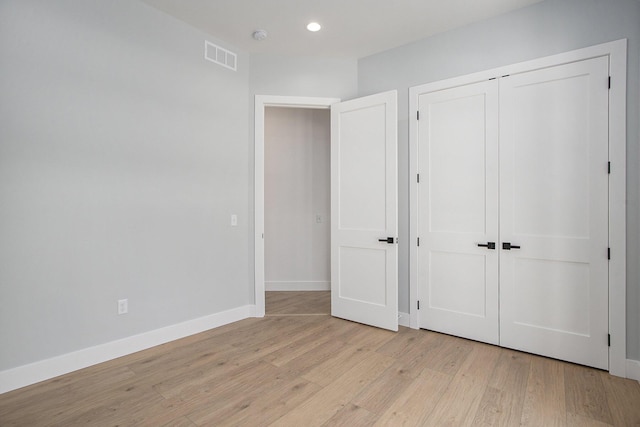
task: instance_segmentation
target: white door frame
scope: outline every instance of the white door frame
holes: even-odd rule
[[[416,177],[418,172],[417,155],[417,122],[415,115],[418,109],[418,98],[419,94],[477,82],[500,76],[509,75],[602,56],[609,56],[611,87],[609,93],[609,159],[611,163],[611,173],[609,179],[609,244],[611,251],[611,259],[609,263],[609,329],[611,336],[611,345],[609,351],[609,372],[615,376],[627,377],[626,346],[626,102],[627,40],[623,39],[594,46],[463,76],[409,88],[409,115],[414,118],[409,121],[410,177]],[[419,299],[418,295],[417,244],[410,245],[410,327],[418,329],[417,303]],[[410,242],[417,242],[418,213],[417,206],[418,188],[417,179],[410,179]]]
[[[341,101],[337,98],[325,98],[281,96],[255,95],[254,148],[254,278],[254,285],[255,291],[253,317],[263,317],[265,313],[265,272],[264,231],[264,143],[265,107],[282,107],[316,109],[329,109],[331,105]]]

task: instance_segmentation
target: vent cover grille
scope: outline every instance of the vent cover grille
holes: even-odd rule
[[[237,55],[230,51],[205,40],[205,52],[204,57],[205,59],[230,69],[236,71],[237,69]]]

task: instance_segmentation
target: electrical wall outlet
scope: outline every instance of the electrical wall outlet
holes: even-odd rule
[[[120,315],[128,313],[128,299],[122,299],[118,300],[118,314]]]

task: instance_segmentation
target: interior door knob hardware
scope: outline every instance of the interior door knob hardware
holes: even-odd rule
[[[377,240],[380,242],[385,242],[389,244],[393,244],[395,242],[395,238],[393,237],[388,237],[386,238],[382,238]]]
[[[516,245],[513,245],[509,242],[503,242],[502,247],[503,250],[520,249],[520,246]]]
[[[487,242],[486,244],[482,244],[482,243],[477,244],[478,247],[485,247],[492,250],[495,250],[495,242]]]

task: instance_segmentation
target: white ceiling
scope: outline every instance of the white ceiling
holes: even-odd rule
[[[543,0],[141,0],[146,3],[214,36],[251,53],[343,57],[358,58],[382,51],[536,3]],[[320,32],[312,33],[305,29],[309,21],[318,21],[323,27]],[[268,38],[262,41],[253,40],[251,34],[258,29],[267,30]]]

